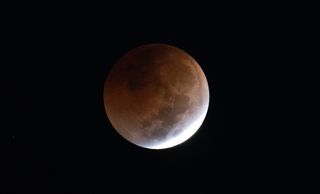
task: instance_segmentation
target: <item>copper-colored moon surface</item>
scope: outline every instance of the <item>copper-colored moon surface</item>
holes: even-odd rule
[[[130,142],[139,146],[152,149],[162,149],[172,147],[185,141],[191,137],[200,127],[206,116],[209,104],[209,90],[206,76],[199,65],[189,54],[182,50],[172,46],[164,44],[147,44],[136,48],[130,51],[123,56],[115,63],[106,80],[104,88],[104,104],[107,115],[112,125],[120,135]]]

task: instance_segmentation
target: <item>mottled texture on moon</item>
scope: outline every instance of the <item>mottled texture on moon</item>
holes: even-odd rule
[[[207,112],[209,101],[209,91],[206,78],[202,70],[196,61],[187,53],[182,50],[175,47],[163,44],[148,44],[136,48],[130,51],[118,60],[111,70],[106,80],[104,91],[104,104],[107,115],[112,125],[118,133],[130,142],[142,147],[153,149],[160,149],[172,147],[185,141],[193,135],[198,129],[202,123]]]

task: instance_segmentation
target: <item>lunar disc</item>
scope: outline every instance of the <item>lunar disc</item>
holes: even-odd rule
[[[104,91],[104,104],[107,116],[115,130],[125,139],[134,144],[145,148],[154,149],[160,149],[169,148],[182,143],[194,135],[204,121],[209,105],[209,90],[206,77],[199,64],[186,52],[176,47],[164,44],[146,44],[138,47],[124,54],[114,65],[109,73],[105,82]]]

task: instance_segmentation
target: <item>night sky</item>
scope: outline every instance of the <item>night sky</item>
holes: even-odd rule
[[[267,180],[279,177],[275,170],[279,165],[280,152],[276,151],[280,134],[277,125],[270,120],[281,119],[281,109],[274,109],[284,85],[277,85],[276,80],[281,78],[285,68],[304,63],[312,65],[316,51],[312,49],[318,39],[319,29],[315,24],[319,23],[312,11],[302,15],[294,11],[282,15],[281,9],[271,12],[261,4],[254,8],[244,4],[194,3],[153,2],[138,4],[133,2],[89,1],[86,3],[26,3],[23,12],[23,56],[19,58],[21,66],[15,76],[19,80],[13,96],[12,114],[16,116],[7,135],[9,161],[7,166],[6,183],[9,189],[18,190],[25,188],[45,188],[51,190],[67,189],[77,191],[101,190],[110,193],[125,191],[150,192],[178,190],[196,193],[211,193],[217,191],[237,191],[249,188],[255,185],[265,184]],[[210,91],[210,102],[207,117],[198,132],[186,142],[173,148],[158,151],[141,148],[126,141],[114,130],[106,116],[103,103],[103,89],[106,76],[117,59],[126,52],[144,43],[166,43],[185,50],[197,60],[207,77]]]

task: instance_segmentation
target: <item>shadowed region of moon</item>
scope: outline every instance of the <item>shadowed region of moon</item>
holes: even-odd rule
[[[128,52],[117,61],[111,70],[106,80],[104,88],[104,104],[107,115],[112,125],[120,135],[130,142],[139,146],[152,149],[162,149],[172,147],[185,141],[191,137],[200,127],[207,113],[209,102],[209,91],[207,81],[204,73],[199,65],[189,54],[182,50],[172,46],[164,44],[148,44],[136,48]]]

